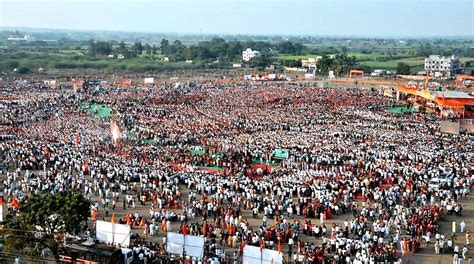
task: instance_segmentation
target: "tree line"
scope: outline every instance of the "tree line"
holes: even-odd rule
[[[214,38],[209,41],[204,41],[200,42],[196,45],[185,46],[178,39],[171,43],[166,39],[163,39],[160,44],[160,48],[161,54],[170,57],[171,60],[179,61],[186,60],[200,60],[207,61],[211,60],[228,61],[235,61],[240,59],[244,50],[248,48],[255,50],[260,51],[263,57],[267,57],[273,54],[279,53],[296,55],[300,55],[306,52],[307,48],[302,44],[289,41],[282,41],[277,43],[273,43],[261,41],[228,41],[228,42],[221,38]]]
[[[112,42],[106,41],[98,41],[90,40],[89,43],[88,54],[93,57],[98,56],[116,55],[121,54],[126,58],[135,58],[140,56],[144,52],[147,54],[157,54],[159,48],[155,45],[151,45],[147,44],[144,45],[140,42],[135,42],[131,45],[128,45],[123,42],[118,43],[118,47],[114,47]]]

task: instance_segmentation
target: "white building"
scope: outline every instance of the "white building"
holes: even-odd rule
[[[301,59],[302,67],[306,68],[310,68],[315,69],[318,61],[323,57],[321,56],[317,56],[313,58]]]
[[[32,39],[32,37],[30,35],[26,34],[24,35],[23,36],[23,37],[16,36],[12,36],[12,35],[7,38],[10,41],[31,41]]]
[[[453,55],[449,57],[443,57],[439,55],[431,55],[425,59],[424,69],[432,76],[439,77],[450,77],[454,76],[457,70],[459,69],[460,65],[459,59]]]
[[[259,51],[253,50],[249,48],[248,48],[242,52],[242,57],[243,61],[249,62],[247,61],[249,61],[253,58],[259,55],[260,53]]]

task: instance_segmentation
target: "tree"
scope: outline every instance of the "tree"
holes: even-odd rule
[[[161,54],[165,55],[169,55],[170,53],[170,48],[169,41],[166,39],[162,39],[160,47],[161,51]]]
[[[397,74],[406,75],[410,74],[410,66],[406,63],[402,62],[398,62],[396,69]]]
[[[296,60],[288,59],[283,61],[283,65],[287,67],[301,67],[302,65],[302,64],[300,60]]]
[[[332,70],[333,63],[333,59],[327,55],[323,55],[317,62],[317,67],[320,71],[325,72],[329,72],[327,71]]]
[[[142,54],[143,50],[143,46],[141,42],[135,42],[132,46],[132,57],[136,57]]]
[[[251,67],[265,67],[270,63],[270,59],[269,57],[265,55],[261,55],[253,58],[249,61]]]
[[[27,74],[31,72],[31,70],[27,67],[23,66],[17,69],[19,70],[17,72],[20,74]]]
[[[70,190],[62,191],[54,195],[50,193],[41,193],[31,195],[25,202],[20,205],[20,214],[19,221],[22,229],[31,230],[35,230],[39,227],[48,234],[67,232],[73,232],[77,230],[81,222],[85,221],[90,214],[90,201],[85,198],[80,192],[74,192]]]
[[[152,54],[152,49],[151,45],[147,44],[145,44],[144,47],[145,53],[149,55]]]

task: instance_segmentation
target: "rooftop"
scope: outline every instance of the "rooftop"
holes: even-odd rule
[[[435,94],[435,96],[440,97],[450,98],[463,99],[474,99],[474,97],[464,92],[458,91],[436,91]]]

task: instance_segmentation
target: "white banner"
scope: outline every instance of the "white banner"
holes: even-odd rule
[[[277,251],[268,249],[265,249],[261,250],[260,247],[250,246],[251,245],[246,245],[243,250],[243,264],[251,264],[255,263],[270,264],[270,263],[277,264],[282,264],[283,262],[283,255]]]
[[[129,225],[123,224],[113,224],[109,222],[97,220],[96,223],[96,237],[99,241],[107,243],[111,243],[116,245],[120,244],[123,248],[129,246],[130,242],[130,232],[131,230]]]
[[[192,257],[202,258],[203,256],[204,243],[205,241],[203,237],[188,235],[186,236],[185,237],[185,249],[186,255],[188,255]]]
[[[203,237],[195,236],[190,235],[184,236],[178,233],[168,232],[167,235],[167,252],[171,254],[178,255],[183,255],[183,248],[184,246],[185,255],[198,258],[203,258],[204,239]]]
[[[109,243],[113,243],[113,224],[109,222],[103,221],[98,220],[97,222],[96,220],[96,237],[98,241]]]
[[[125,224],[115,224],[114,227],[114,244],[119,244],[123,247],[128,247],[130,243],[130,235],[131,229],[129,225]]]
[[[148,78],[144,78],[144,83],[147,84],[154,84],[154,78],[152,77]]]
[[[167,251],[169,254],[182,255],[183,253],[184,237],[182,234],[169,232],[167,234],[167,241],[166,239],[167,245]]]

